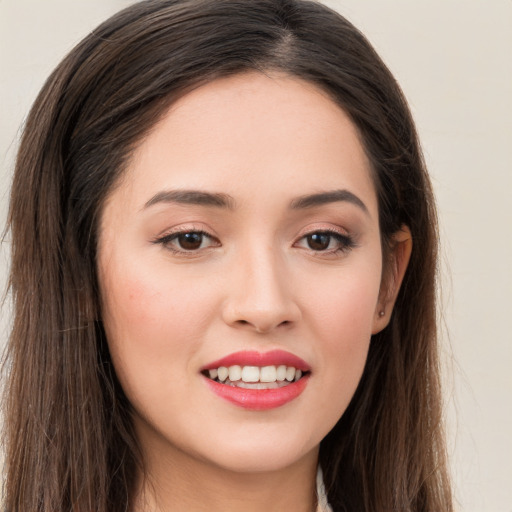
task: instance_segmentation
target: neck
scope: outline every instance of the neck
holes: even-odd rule
[[[289,466],[269,471],[247,472],[232,471],[190,457],[176,450],[171,457],[152,457],[145,454],[146,474],[140,477],[140,483],[135,498],[133,512],[177,512],[181,511],[196,512],[207,510],[211,512],[227,512],[244,510],[244,512],[281,512],[286,509],[296,512],[310,512],[316,509],[316,474],[318,450],[315,450]]]

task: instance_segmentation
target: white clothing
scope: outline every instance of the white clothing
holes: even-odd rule
[[[316,512],[332,512],[332,508],[330,506],[328,502],[324,484],[322,471],[319,465],[318,467],[316,481],[317,503],[318,501]]]

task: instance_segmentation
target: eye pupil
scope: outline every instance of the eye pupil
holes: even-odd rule
[[[203,237],[202,233],[196,233],[192,232],[190,233],[186,233],[180,234],[178,238],[178,242],[181,248],[187,250],[193,250],[198,249],[202,246]]]
[[[309,248],[318,251],[326,250],[329,246],[331,237],[329,234],[321,233],[315,233],[308,235],[307,240]]]

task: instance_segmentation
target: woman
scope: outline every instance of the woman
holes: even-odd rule
[[[6,509],[52,511],[257,510],[451,511],[442,435],[435,330],[436,219],[431,190],[410,113],[395,80],[362,35],[341,16],[312,1],[152,0],[135,4],[104,23],[71,52],[47,81],[28,118],[18,157],[11,198],[10,225],[13,238],[11,284],[16,311],[9,349],[10,374],[6,394]]]

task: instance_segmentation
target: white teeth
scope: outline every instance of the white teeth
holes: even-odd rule
[[[293,367],[287,367],[286,373],[286,377],[285,375],[286,380],[290,382],[294,380],[296,371],[297,370]]]
[[[219,381],[223,382],[224,381],[227,379],[229,372],[227,367],[219,367],[218,370],[218,377]]]
[[[247,366],[233,365],[228,368],[223,366],[216,369],[208,369],[208,376],[213,380],[217,380],[226,384],[254,389],[270,389],[281,386],[300,379],[304,373],[301,370],[294,367],[284,365],[259,367],[257,366]],[[259,383],[263,387],[258,387]]]
[[[249,383],[255,383],[259,381],[260,381],[260,371],[259,367],[255,366],[244,366],[242,371],[241,372],[241,378],[244,382]]]
[[[229,367],[229,379],[233,382],[241,379],[242,373],[242,367],[237,365],[234,365]]]
[[[258,372],[260,373],[259,380],[262,382],[270,383],[271,382],[275,382],[277,379],[277,371],[275,366],[266,366],[261,368],[262,369]]]
[[[277,381],[284,381],[286,378],[286,367],[285,365],[281,365],[277,367],[276,373],[276,377]]]

